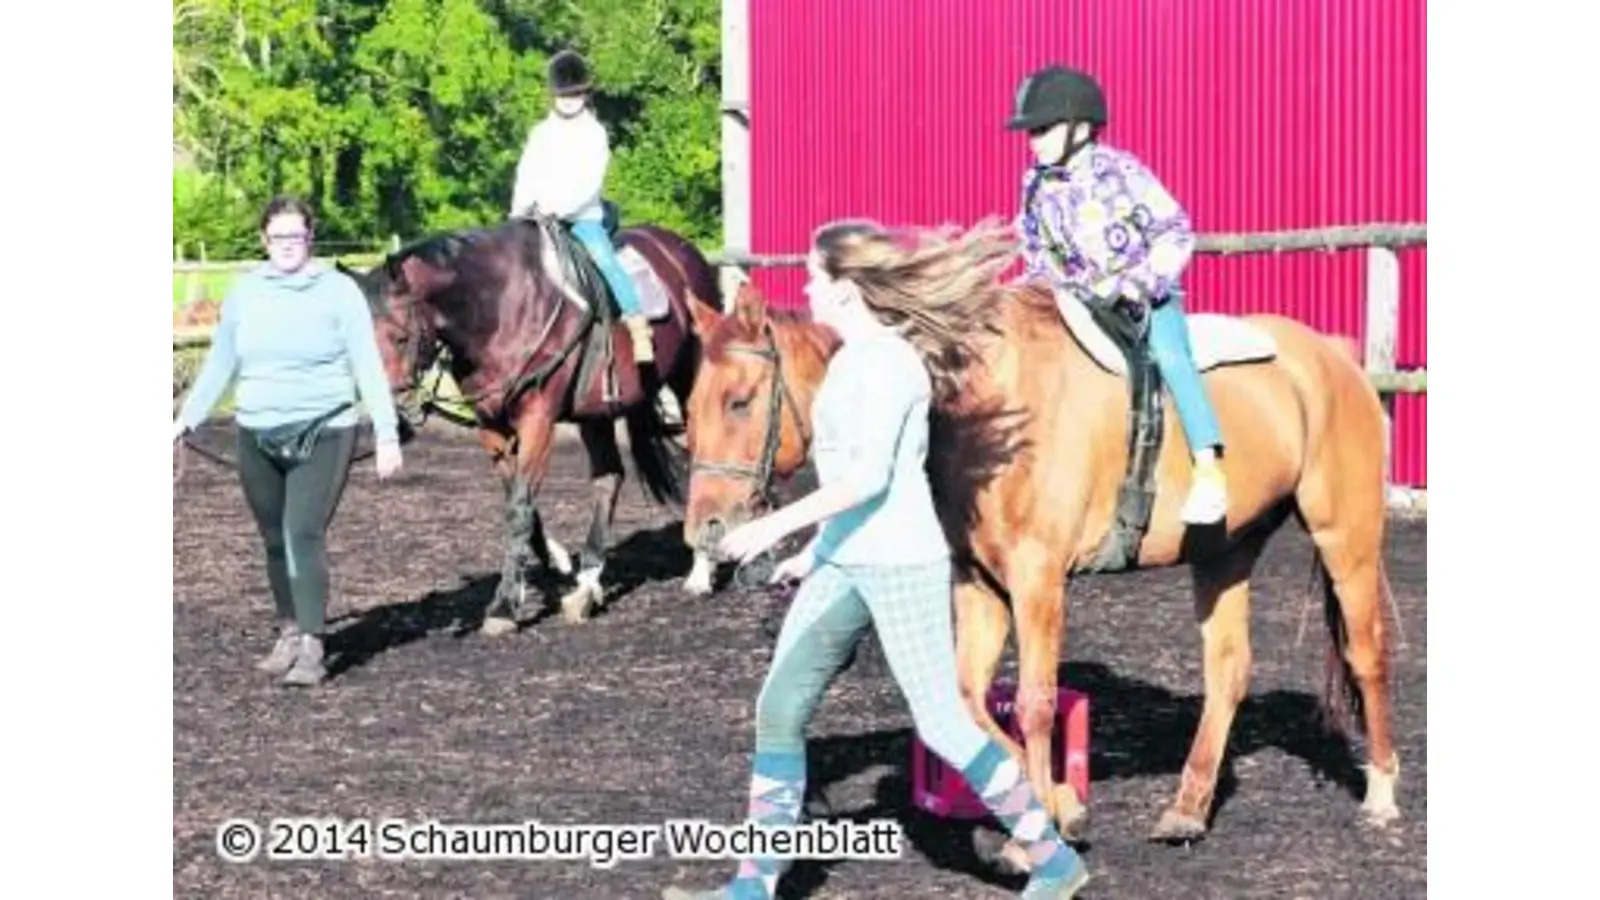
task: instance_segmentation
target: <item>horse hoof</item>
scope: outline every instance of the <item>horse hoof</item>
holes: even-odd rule
[[[1151,841],[1171,843],[1187,843],[1199,840],[1204,836],[1207,829],[1204,821],[1194,816],[1169,808],[1161,817],[1150,836]]]
[[[589,619],[592,610],[596,604],[596,598],[594,593],[587,585],[581,585],[563,597],[561,603],[563,618],[569,623],[580,623]]]
[[[497,616],[492,616],[485,619],[480,630],[482,634],[491,637],[497,637],[512,633],[517,630],[517,624],[513,619]]]
[[[1369,805],[1362,808],[1362,821],[1369,828],[1383,830],[1397,823],[1401,817],[1399,809],[1394,805],[1380,806],[1373,806]]]
[[[683,581],[683,591],[690,597],[699,598],[710,596],[713,591],[709,578],[697,578],[692,575]]]

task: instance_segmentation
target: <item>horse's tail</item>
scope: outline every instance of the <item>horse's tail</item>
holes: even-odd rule
[[[685,501],[684,492],[688,468],[683,450],[673,440],[679,430],[669,425],[659,410],[655,397],[628,410],[625,416],[630,451],[641,480],[655,501],[681,508]]]
[[[1322,559],[1320,551],[1314,553],[1314,577],[1323,596],[1323,612],[1330,639],[1326,654],[1321,705],[1324,722],[1339,733],[1346,733],[1352,720],[1358,724],[1365,720],[1362,714],[1363,700],[1355,674],[1348,661],[1348,635],[1340,602],[1334,587],[1332,577]]]

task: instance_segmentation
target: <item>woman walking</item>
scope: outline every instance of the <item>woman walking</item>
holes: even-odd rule
[[[371,315],[360,288],[346,275],[312,260],[315,218],[309,205],[292,198],[276,198],[266,206],[259,224],[267,261],[237,280],[224,299],[208,356],[173,425],[173,443],[205,420],[235,376],[238,471],[245,497],[262,538],[280,637],[258,667],[293,685],[314,685],[326,677],[322,648],[329,581],[325,537],[345,485],[356,441],[357,393],[373,421],[378,477],[387,478],[402,467],[396,412],[375,339]]]
[[[961,773],[1016,840],[1028,848],[1033,872],[1022,897],[1061,900],[1074,896],[1089,880],[1081,858],[1063,842],[1019,765],[972,720],[959,693],[951,611],[951,560],[924,468],[933,385],[922,359],[950,360],[962,319],[993,298],[998,273],[1009,261],[1008,243],[984,227],[958,240],[935,240],[910,249],[872,223],[841,222],[817,231],[808,261],[807,293],[814,318],[838,332],[843,345],[832,359],[813,405],[814,459],[821,487],[803,499],[726,534],[718,549],[732,560],[748,561],[794,531],[822,522],[818,535],[804,550],[778,564],[773,580],[803,580],[787,615],[758,703],[749,819],[767,827],[796,824],[805,788],[805,729],[827,685],[868,627],[874,628],[925,745]],[[776,859],[744,859],[732,881],[720,890],[696,893],[668,887],[667,900],[768,900],[774,896],[781,866]],[[891,327],[904,323],[920,348]]]

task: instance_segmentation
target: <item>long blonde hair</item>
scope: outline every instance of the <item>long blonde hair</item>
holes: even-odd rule
[[[896,328],[920,351],[942,396],[957,389],[958,371],[977,357],[972,338],[995,321],[992,312],[1004,296],[998,277],[1013,261],[1017,250],[1009,232],[990,217],[964,233],[952,228],[891,231],[869,220],[840,220],[823,225],[814,235],[813,243],[823,269],[834,279],[848,278],[858,286],[863,302],[886,324]]]

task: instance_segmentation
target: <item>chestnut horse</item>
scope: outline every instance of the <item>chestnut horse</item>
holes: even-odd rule
[[[1073,573],[1190,565],[1204,662],[1204,710],[1176,793],[1151,834],[1157,840],[1192,840],[1204,834],[1232,720],[1247,690],[1251,661],[1249,618],[1251,572],[1269,536],[1293,514],[1314,539],[1331,643],[1324,704],[1338,726],[1350,701],[1363,711],[1369,758],[1364,812],[1374,825],[1397,818],[1398,757],[1392,744],[1385,625],[1382,617],[1385,431],[1379,398],[1345,343],[1281,316],[1211,317],[1273,348],[1243,365],[1192,326],[1196,351],[1227,442],[1224,465],[1231,493],[1226,521],[1209,528],[1185,526],[1178,514],[1192,474],[1191,454],[1176,427],[1153,453],[1154,496],[1147,525],[1129,540],[1126,558],[1107,566],[1106,546],[1115,546],[1130,457],[1130,382],[1093,353],[1087,330],[1070,330],[1048,289],[1015,283],[1007,285],[990,334],[973,326],[976,360],[964,373],[961,395],[934,407],[928,471],[956,567],[956,640],[962,693],[975,720],[1020,760],[1065,835],[1075,835],[1087,812],[1070,785],[1053,782],[1050,752],[1065,615],[1063,585]],[[692,472],[684,538],[694,547],[749,518],[775,478],[789,477],[808,453],[810,406],[838,339],[823,326],[769,312],[754,290],[742,290],[729,316],[705,309],[693,317],[706,354],[687,409]],[[1018,715],[1026,750],[998,728],[984,702],[1015,618],[1019,655]],[[1167,421],[1174,421],[1170,399],[1156,396]]]
[[[560,601],[566,619],[580,621],[605,600],[601,580],[617,498],[625,476],[615,432],[617,417],[625,420],[635,467],[656,501],[682,502],[683,460],[656,405],[661,386],[670,389],[684,407],[701,354],[691,327],[691,309],[703,313],[721,302],[714,269],[690,242],[667,230],[647,225],[610,232],[652,319],[654,363],[638,366],[608,289],[585,251],[560,223],[543,218],[510,220],[495,227],[437,235],[395,251],[369,273],[350,273],[367,295],[388,376],[408,420],[433,409],[450,418],[449,410],[417,395],[420,381],[443,348],[448,354],[449,370],[474,411],[473,420],[456,422],[476,429],[506,487],[505,542],[501,579],[482,627],[490,635],[514,630],[522,612],[530,550],[564,577],[578,569],[576,587]],[[592,476],[591,520],[579,568],[557,541],[547,539],[535,500],[548,468],[557,423],[577,422]]]

